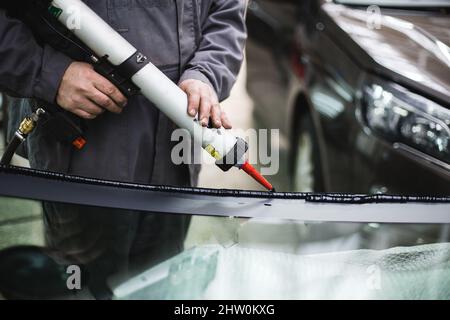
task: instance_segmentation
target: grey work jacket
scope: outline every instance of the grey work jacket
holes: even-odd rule
[[[212,85],[221,100],[227,98],[241,66],[246,33],[244,18],[245,12],[245,0],[84,0],[87,4],[137,48],[148,56],[152,62],[176,83],[185,79],[197,79]],[[75,151],[72,147],[50,140],[36,131],[29,140],[27,153],[32,166],[37,168],[84,176],[141,183],[180,185],[186,186],[196,184],[199,166],[173,165],[170,156],[172,147],[171,134],[175,125],[143,97],[132,97],[121,115],[106,113],[94,120],[86,122],[88,143],[82,151]],[[54,103],[61,79],[72,58],[47,45],[39,46],[33,38],[30,31],[20,22],[8,17],[0,10],[0,90],[22,97],[31,98],[35,97]],[[10,106],[12,118],[20,118],[17,114],[26,112],[28,100],[14,100]]]

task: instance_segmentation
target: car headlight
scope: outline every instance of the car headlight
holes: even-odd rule
[[[436,103],[396,85],[371,84],[365,88],[364,93],[365,119],[369,128],[382,137],[393,143],[402,143],[420,151],[446,163],[450,163],[450,111]]]

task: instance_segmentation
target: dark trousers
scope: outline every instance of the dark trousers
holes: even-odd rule
[[[52,203],[43,203],[47,244],[65,264],[75,264],[83,266],[86,271],[87,282],[90,289],[96,298],[107,298],[111,296],[107,283],[108,278],[112,276],[126,277],[130,274],[146,269],[166,260],[182,251],[190,220],[189,216],[184,216],[150,213],[134,211]]]

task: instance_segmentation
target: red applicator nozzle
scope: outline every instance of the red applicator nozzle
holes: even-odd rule
[[[256,181],[262,185],[268,190],[272,192],[276,192],[272,185],[247,161],[239,168],[241,169],[256,180]]]

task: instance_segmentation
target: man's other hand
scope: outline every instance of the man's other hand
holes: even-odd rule
[[[93,70],[93,66],[87,63],[79,62],[73,62],[68,68],[64,75],[58,91],[56,101],[59,106],[66,110],[71,112],[84,119],[94,119],[106,110],[115,113],[121,113],[127,102],[126,97],[108,80]]]
[[[187,111],[190,116],[194,117],[198,115],[201,125],[205,127],[209,125],[209,118],[215,128],[221,128],[222,126],[226,129],[231,129],[232,126],[225,112],[222,111],[216,94],[211,86],[199,80],[192,79],[188,79],[181,82],[179,86],[188,96],[188,109]]]

